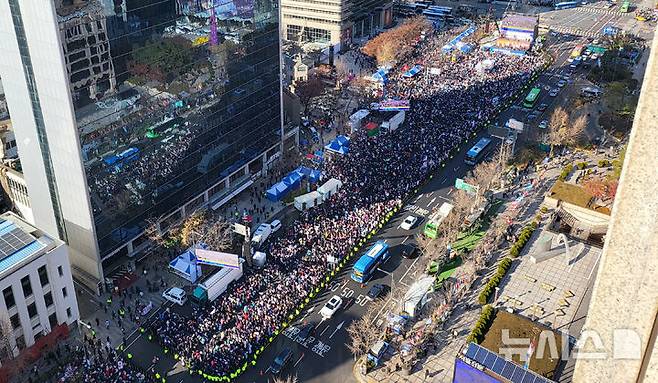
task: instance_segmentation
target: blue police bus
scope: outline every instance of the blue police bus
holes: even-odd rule
[[[486,156],[489,151],[489,149],[493,146],[491,138],[483,137],[467,152],[465,158],[464,162],[469,165],[475,165],[479,162]]]
[[[380,264],[384,263],[389,257],[389,246],[385,242],[380,240],[375,243],[367,252],[360,257],[358,261],[354,264],[352,273],[351,274],[351,278],[357,282],[362,283],[367,282]]]

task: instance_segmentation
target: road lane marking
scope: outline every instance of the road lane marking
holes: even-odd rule
[[[432,199],[427,206],[429,207],[435,202],[437,198],[436,197],[432,198]]]
[[[380,268],[377,268],[377,270],[382,272],[386,274],[386,275],[390,275],[391,273],[384,270]]]
[[[302,355],[300,357],[295,363],[293,367],[296,367],[300,362],[304,356],[306,354],[302,353]]]
[[[337,325],[335,329],[331,334],[329,337],[330,340],[333,336],[334,336],[337,331],[341,329],[345,322],[346,321],[343,321]]]
[[[327,331],[330,326],[328,326],[320,333],[320,337],[321,336]]]
[[[406,236],[401,243],[403,244],[408,240],[410,236]]]

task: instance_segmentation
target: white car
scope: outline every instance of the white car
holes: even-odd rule
[[[550,91],[549,96],[554,97],[556,97],[557,96],[559,92],[559,88],[556,88]]]
[[[543,120],[539,123],[538,128],[541,129],[547,129],[548,127],[548,120]]]
[[[332,317],[335,313],[342,305],[342,300],[339,296],[335,295],[321,308],[320,313],[323,319],[328,319]]]
[[[270,224],[272,232],[273,233],[275,233],[281,228],[282,224],[280,220],[276,220],[275,218]]]
[[[562,86],[563,88],[566,84],[566,81],[564,80],[559,80],[556,85],[561,88]]]
[[[176,304],[182,306],[186,303],[187,299],[185,292],[181,288],[175,287],[171,287],[162,293],[162,297],[167,300]]]
[[[410,215],[406,217],[400,226],[403,230],[411,230],[415,224],[417,222],[418,218],[412,215]]]

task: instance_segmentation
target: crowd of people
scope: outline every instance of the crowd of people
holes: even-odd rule
[[[52,378],[48,378],[48,382],[65,383],[73,382],[96,383],[156,383],[157,381],[152,374],[139,370],[120,353],[115,350],[108,343],[104,345],[100,339],[86,338],[84,344],[73,346],[67,345],[63,357],[70,361],[62,365]]]
[[[496,56],[488,53],[476,52],[451,60],[440,59],[440,36],[429,36],[425,42],[417,47],[407,62],[433,62],[440,72],[429,81],[423,76],[409,79],[402,78],[400,68],[393,68],[387,88],[388,97],[411,100],[411,108],[407,115],[407,126],[393,132],[370,138],[360,131],[352,135],[349,155],[326,159],[324,171],[326,176],[341,179],[344,187],[326,203],[302,213],[300,219],[271,243],[266,250],[268,260],[264,270],[249,270],[209,307],[197,308],[190,318],[168,311],[158,317],[151,329],[164,346],[177,352],[185,364],[213,375],[226,375],[236,370],[253,351],[263,345],[285,320],[287,316],[318,283],[332,266],[330,260],[343,258],[359,239],[376,227],[384,216],[402,201],[432,171],[448,156],[450,151],[473,133],[478,125],[491,116],[497,104],[517,91],[543,63],[540,57]],[[490,59],[494,64],[485,70],[478,69],[478,63]]]

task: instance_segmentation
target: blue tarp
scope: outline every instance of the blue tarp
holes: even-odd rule
[[[339,136],[333,140],[328,144],[324,147],[328,150],[342,155],[349,153],[349,139],[344,136]]]
[[[349,146],[349,138],[343,135],[340,135],[336,137],[335,140],[337,142],[342,146]]]
[[[469,53],[473,50],[473,46],[470,44],[464,44],[459,48],[461,52],[465,53]]]
[[[420,65],[416,65],[402,75],[404,76],[402,77],[409,78],[413,77],[417,74],[422,70],[422,66]]]
[[[444,46],[442,48],[442,52],[444,53],[448,53],[453,49],[455,48],[456,44],[460,42],[461,40],[475,32],[475,27],[471,26],[473,27],[470,27],[466,30],[458,35],[449,42]]]
[[[387,82],[387,76],[388,70],[384,69],[379,69],[376,73],[372,75],[372,79],[379,82],[383,82],[383,83]]]

